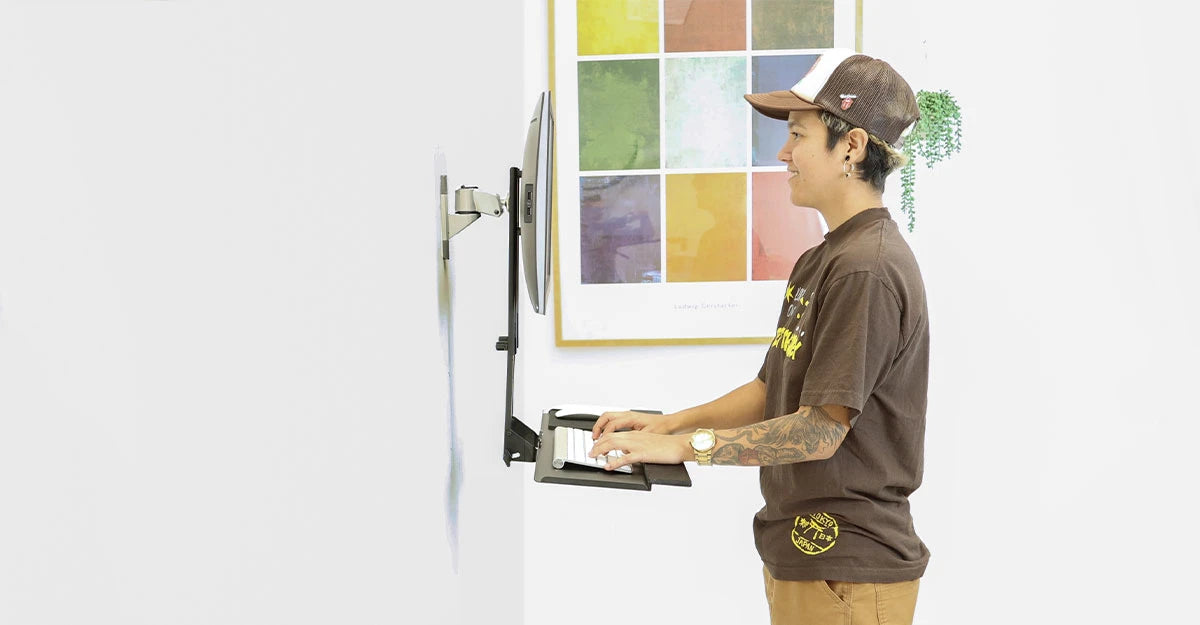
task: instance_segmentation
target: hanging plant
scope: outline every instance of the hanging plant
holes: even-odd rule
[[[908,157],[908,161],[901,171],[902,196],[900,209],[908,216],[908,228],[911,233],[915,226],[914,192],[916,172],[915,164],[917,155],[925,162],[926,168],[932,168],[934,164],[946,159],[961,148],[961,112],[955,100],[948,91],[931,92],[920,90],[916,95],[921,117],[903,142],[902,150]]]

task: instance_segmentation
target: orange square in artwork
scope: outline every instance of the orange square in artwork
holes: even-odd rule
[[[746,23],[746,2],[742,0],[664,0],[664,22],[665,52],[723,51],[745,50],[747,46]]]

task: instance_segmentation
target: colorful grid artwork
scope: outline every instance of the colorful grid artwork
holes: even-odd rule
[[[791,205],[786,169],[776,156],[786,137],[786,124],[755,114],[743,98],[744,93],[788,89],[806,73],[824,47],[855,48],[860,0],[552,0],[552,83],[558,125],[556,175],[556,319],[559,345],[763,342],[771,337],[780,296],[797,257],[824,239],[824,224],[815,209]]]

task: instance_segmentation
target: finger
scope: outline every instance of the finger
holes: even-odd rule
[[[605,434],[594,443],[592,448],[589,452],[589,456],[593,458],[608,454],[610,452],[617,450],[627,453],[625,439],[621,434]]]
[[[621,456],[615,457],[610,456],[605,468],[607,470],[614,470],[623,466],[634,463],[635,461],[630,453],[626,453]]]
[[[611,413],[603,413],[597,420],[592,429],[592,436],[593,440],[598,439],[603,433],[605,424],[612,420]]]
[[[591,458],[596,458],[609,452],[613,447],[612,441],[607,438],[601,438],[594,443],[587,455]]]
[[[626,427],[630,419],[626,413],[620,413],[609,420],[604,429],[603,434],[611,433]]]

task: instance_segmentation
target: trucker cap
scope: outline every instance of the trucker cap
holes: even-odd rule
[[[823,110],[895,146],[906,129],[920,118],[918,103],[908,83],[886,62],[851,50],[837,48],[826,50],[820,54],[807,73],[789,90],[745,95],[746,100],[759,112],[769,117],[786,120],[790,111]]]

